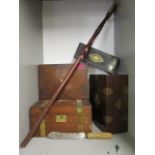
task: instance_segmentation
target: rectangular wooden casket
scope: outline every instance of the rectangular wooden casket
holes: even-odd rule
[[[91,106],[88,101],[89,100],[57,100],[55,104],[52,107],[45,118],[41,123],[35,135],[36,136],[45,136],[52,131],[65,132],[90,132],[92,129],[91,121],[92,122]],[[47,105],[48,101],[49,100],[43,100],[31,107],[30,113],[30,117],[31,127],[33,126],[36,120],[42,112],[45,106]]]
[[[92,106],[93,119],[96,125],[103,131],[108,131],[114,133],[119,133],[124,132],[128,130],[128,76],[126,75],[90,75],[90,99]]]
[[[52,64],[48,65],[44,64],[46,65],[39,65],[38,68],[39,87],[39,99],[42,100],[46,100],[51,99],[51,98],[55,92],[62,82],[72,65],[70,64]],[[68,83],[64,90],[59,98],[59,99],[66,100],[75,100],[80,99],[84,100],[89,98],[88,95],[89,90],[88,86],[89,84],[87,70],[87,66],[83,64],[80,64],[77,70],[71,79]]]

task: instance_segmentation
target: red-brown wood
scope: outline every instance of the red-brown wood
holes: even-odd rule
[[[82,52],[82,53],[72,66],[64,79],[64,80],[59,87],[51,99],[52,100],[49,100],[48,104],[40,116],[36,121],[34,125],[25,138],[21,144],[21,147],[25,147],[31,139],[37,130],[41,122],[44,118],[54,103],[59,97],[62,92],[73,75],[77,69],[80,63],[84,57],[86,53],[87,54],[89,50],[89,49],[98,35],[102,29],[104,25],[106,22],[116,9],[117,5],[115,4],[112,5],[112,6],[101,23],[99,25],[88,42],[85,47],[83,51]]]
[[[82,104],[80,113],[78,113],[78,109],[77,100],[57,100],[53,106],[49,111],[47,115],[45,116],[44,121],[44,128],[42,128],[41,124],[40,126],[36,133],[35,132],[35,136],[45,136],[52,131],[63,132],[87,132],[85,133],[91,132],[91,125],[92,121],[91,112],[91,105],[90,105],[88,100],[81,100],[81,102]],[[38,103],[32,106],[30,114],[31,126],[32,128],[37,118],[38,118],[48,102],[48,100],[42,100],[44,101],[39,101]],[[61,115],[66,117],[66,119],[62,122],[58,122],[56,119],[57,115]],[[44,133],[44,135],[41,134],[43,129]]]
[[[68,69],[73,65],[71,64],[44,64],[38,66],[38,70],[39,86],[39,99],[42,100],[49,100],[53,95],[57,89],[64,79],[64,77],[68,71]],[[72,100],[81,99],[83,100],[88,99],[88,78],[87,65],[81,64],[80,65],[70,81],[68,83],[61,95],[60,95],[59,99],[64,100]]]

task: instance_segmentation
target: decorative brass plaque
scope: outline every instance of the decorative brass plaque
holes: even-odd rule
[[[80,114],[83,112],[83,105],[82,100],[77,100],[77,113]]]
[[[65,115],[56,115],[56,122],[67,122],[67,116]]]
[[[104,116],[103,119],[107,125],[111,124],[113,120],[113,117],[109,116]]]
[[[45,120],[44,118],[40,125],[40,136],[43,137],[46,135],[46,129],[45,124]]]
[[[110,88],[105,88],[104,87],[103,92],[106,96],[109,96],[113,94],[113,90]]]
[[[102,56],[96,53],[91,53],[93,54],[89,54],[89,56],[90,60],[96,63],[100,63],[104,62],[104,60]]]

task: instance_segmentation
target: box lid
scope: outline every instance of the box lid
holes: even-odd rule
[[[84,113],[86,115],[90,115],[91,111],[91,105],[88,100],[79,100],[82,103],[78,103],[78,100],[61,100],[57,100],[50,110],[49,111],[48,113],[51,114],[73,114]],[[40,100],[40,101],[31,107],[31,114],[36,115],[40,114],[46,106],[48,104],[49,100]]]

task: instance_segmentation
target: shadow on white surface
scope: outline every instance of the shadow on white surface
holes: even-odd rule
[[[70,139],[72,140],[58,139],[36,138],[32,138],[32,139],[28,145],[24,148],[20,148],[20,155],[67,155],[114,155],[134,155],[134,142],[128,133],[124,133],[120,134],[115,134],[112,139],[101,140],[95,139],[97,140],[82,139],[84,140],[76,140]],[[93,127],[94,131],[99,131],[99,129],[94,126]],[[118,152],[116,150],[116,145],[120,146],[119,147]]]

